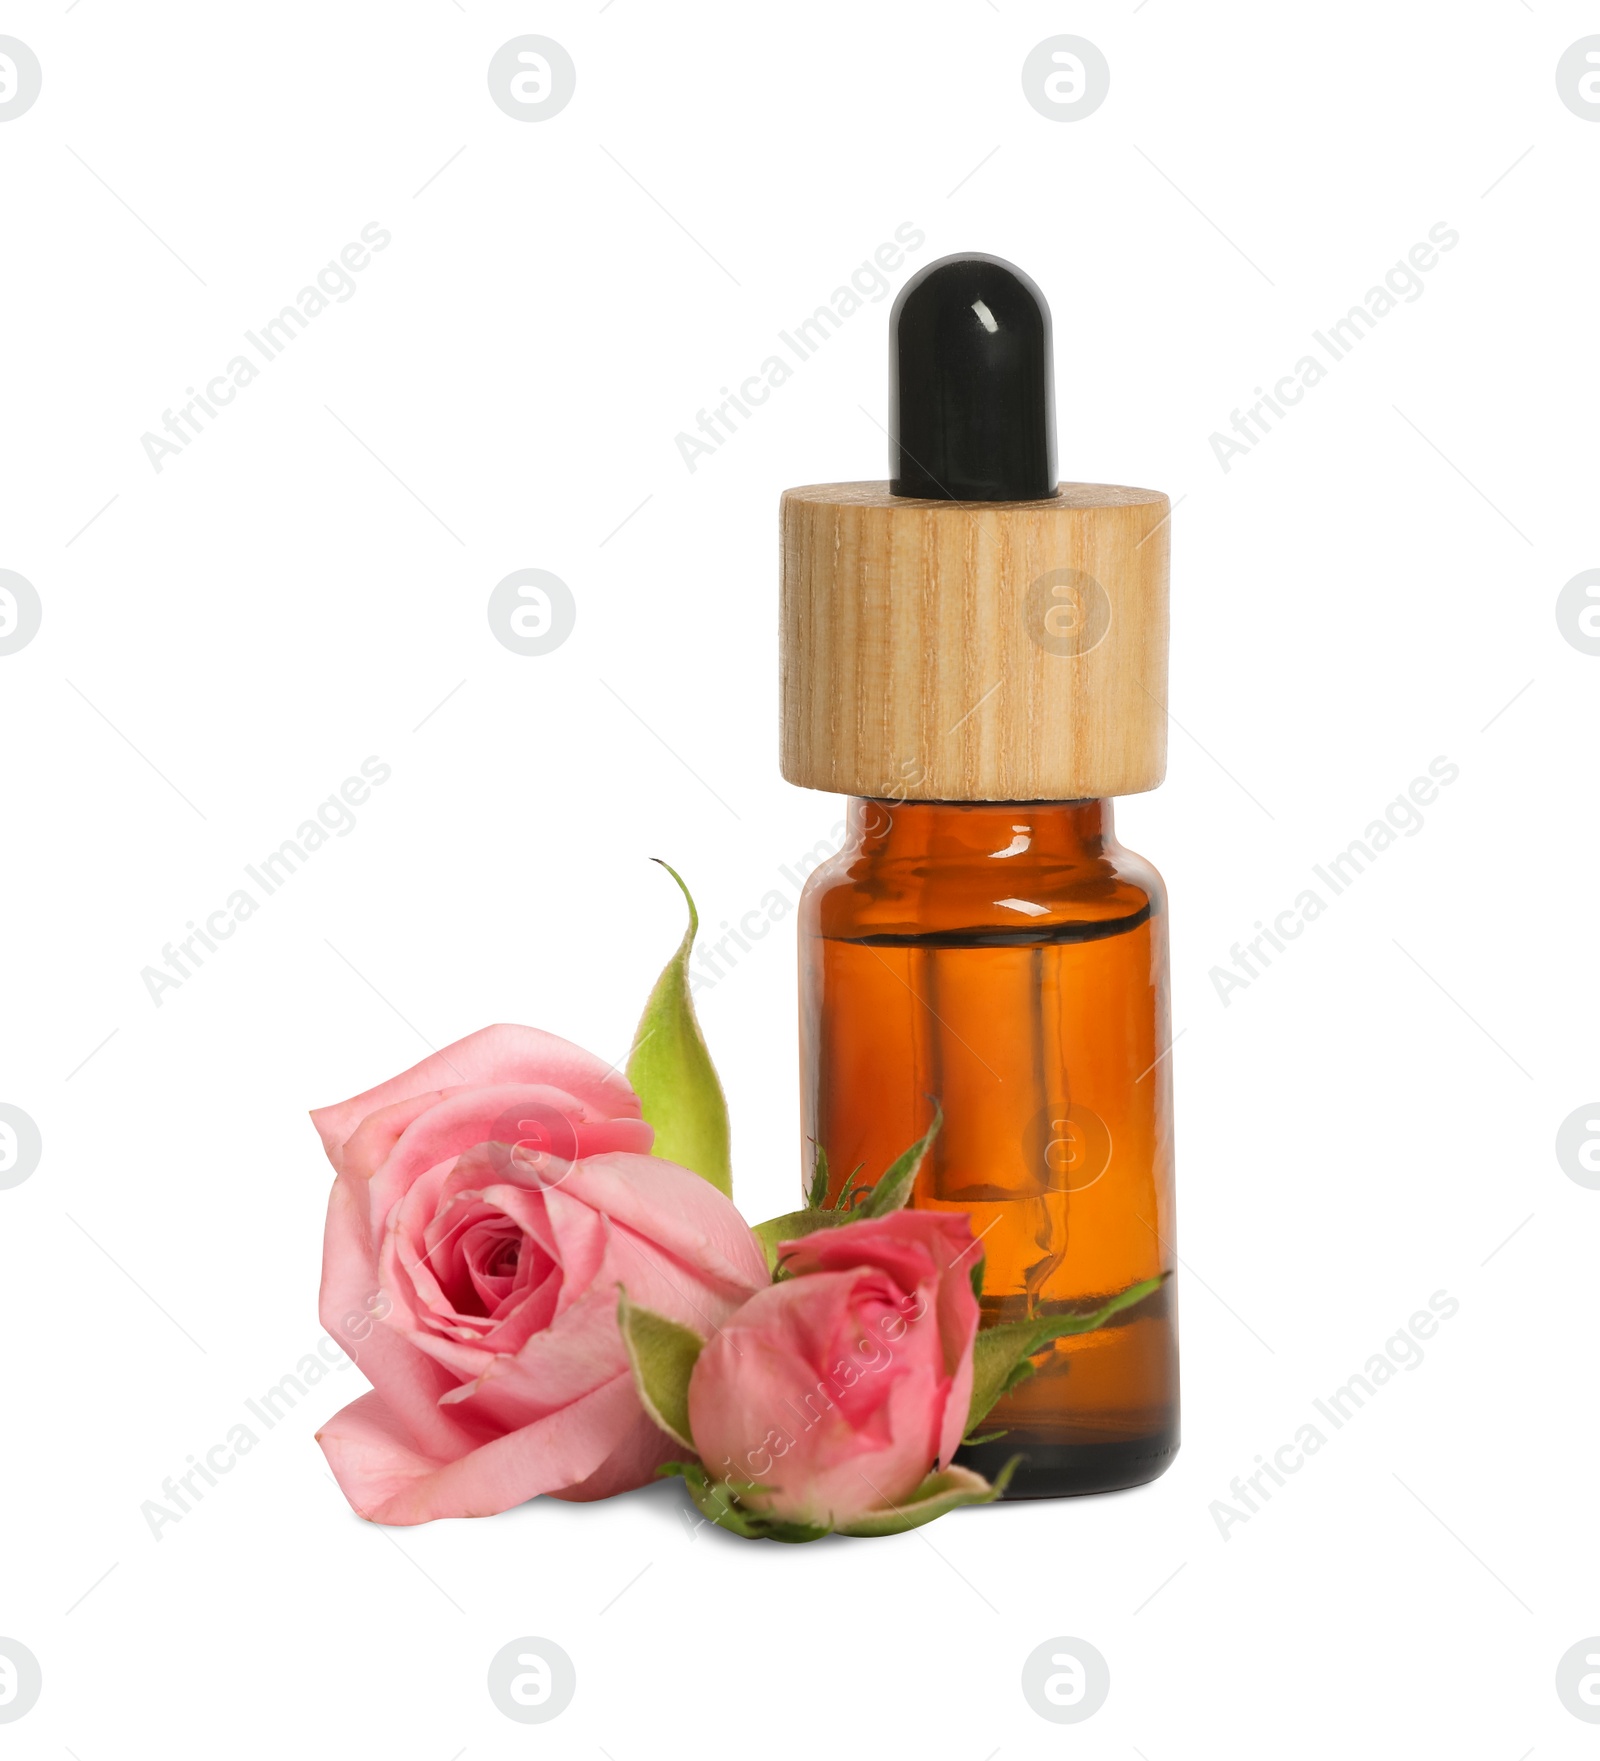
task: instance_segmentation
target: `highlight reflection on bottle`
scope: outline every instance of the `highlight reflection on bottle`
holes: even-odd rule
[[[851,794],[846,847],[808,881],[800,913],[803,1129],[828,1152],[835,1190],[859,1163],[871,1179],[926,1128],[937,1095],[947,1120],[918,1181],[914,1205],[966,1210],[983,1242],[985,1321],[1087,1307],[1174,1264],[1166,898],[1158,874],[1115,842],[1110,796],[1154,787],[1164,774],[1169,503],[1155,491],[1055,482],[1049,314],[1032,282],[997,259],[963,256],[934,264],[911,281],[894,306],[892,484],[822,485],[784,496],[783,761],[789,781]],[[1165,1470],[1178,1446],[1176,1313],[1172,1284],[1101,1332],[1056,1342],[985,1427],[1007,1433],[961,1457],[986,1474],[1024,1453],[1010,1496],[1049,1496],[1139,1484]]]

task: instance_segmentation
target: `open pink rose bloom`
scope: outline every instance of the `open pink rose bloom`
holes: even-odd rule
[[[649,1154],[654,1135],[627,1080],[572,1043],[528,1027],[495,1026],[469,1036],[375,1089],[311,1115],[337,1174],[327,1216],[320,1317],[374,1386],[324,1425],[318,1439],[344,1494],[363,1517],[391,1525],[496,1513],[541,1493],[580,1501],[643,1485],[679,1448],[643,1414],[617,1324],[618,1286],[633,1300],[709,1336],[769,1277],[761,1251],[733,1204],[699,1175]]]
[[[792,1276],[759,1291],[712,1337],[697,1360],[688,1388],[689,1420],[706,1472],[715,1481],[754,1483],[763,1490],[740,1495],[746,1507],[776,1520],[830,1528],[895,1509],[935,1470],[947,1468],[966,1427],[973,1382],[973,1341],[979,1310],[970,1282],[975,1248],[967,1215],[901,1211],[808,1234],[779,1248],[780,1267]]]

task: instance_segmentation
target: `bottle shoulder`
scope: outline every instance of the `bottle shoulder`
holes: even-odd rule
[[[956,931],[983,933],[983,939],[1020,942],[1094,939],[1095,932],[1114,935],[1167,912],[1166,888],[1152,863],[1108,839],[1092,850],[1068,854],[1026,851],[1004,858],[919,856],[894,859],[849,846],[812,873],[801,900],[803,930],[833,938],[899,940]]]

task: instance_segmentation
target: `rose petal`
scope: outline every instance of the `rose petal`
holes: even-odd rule
[[[369,1191],[374,1224],[382,1223],[420,1178],[483,1144],[497,1141],[496,1134],[505,1129],[505,1120],[521,1111],[559,1113],[573,1125],[578,1157],[607,1150],[619,1132],[633,1136],[646,1127],[637,1121],[627,1125],[600,1117],[586,1118],[581,1099],[543,1083],[506,1083],[445,1094],[410,1121],[370,1180]],[[465,1169],[455,1181],[448,1168],[436,1186],[440,1198],[450,1197],[454,1186],[470,1184],[475,1177]],[[497,1173],[502,1180],[515,1171],[515,1161],[509,1157]],[[470,1168],[481,1166],[475,1157]]]
[[[640,1104],[625,1077],[590,1053],[560,1037],[529,1027],[503,1024],[482,1029],[429,1056],[404,1073],[346,1101],[314,1111],[312,1117],[331,1161],[339,1168],[338,1152],[366,1117],[395,1102],[464,1085],[488,1085],[533,1080],[563,1089],[580,1101],[593,1118],[640,1118]]]
[[[445,1405],[468,1412],[490,1428],[514,1427],[535,1420],[626,1368],[627,1360],[616,1319],[619,1290],[625,1287],[632,1301],[691,1327],[706,1337],[725,1318],[729,1304],[707,1292],[702,1284],[690,1284],[677,1262],[628,1230],[607,1223],[608,1246],[604,1262],[574,1302],[559,1311],[547,1329],[530,1334],[514,1355],[495,1355],[472,1384],[445,1395]]]
[[[442,1399],[449,1410],[467,1412],[488,1430],[513,1429],[539,1420],[627,1370],[627,1357],[616,1322],[616,1290],[597,1287],[589,1291],[548,1328],[530,1337],[517,1355],[490,1355],[475,1380],[450,1390]]]
[[[459,1379],[421,1353],[382,1319],[372,1320],[378,1287],[367,1213],[365,1183],[348,1176],[339,1176],[330,1199],[326,1228],[319,1313],[323,1326],[357,1364],[399,1418],[410,1427],[418,1443],[447,1457],[474,1446],[483,1436],[468,1415],[446,1414],[438,1401],[456,1385]],[[355,1335],[364,1326],[365,1337]]]
[[[767,1285],[770,1278],[765,1257],[754,1236],[732,1203],[700,1176],[659,1157],[617,1152],[587,1156],[563,1188],[681,1262],[700,1283],[715,1277],[727,1284],[730,1294],[751,1292]]]
[[[575,1488],[605,1467],[613,1452],[626,1444],[637,1459],[636,1423],[641,1414],[630,1376],[623,1374],[541,1421],[487,1442],[458,1458],[443,1461],[422,1453],[388,1404],[376,1393],[365,1395],[330,1419],[317,1437],[335,1477],[355,1511],[368,1521],[408,1526],[441,1517],[491,1516],[541,1494]]]
[[[927,1278],[929,1267],[941,1271],[956,1263],[967,1265],[974,1257],[970,1221],[966,1213],[903,1210],[881,1218],[861,1219],[834,1229],[822,1230],[779,1245],[783,1265],[797,1274],[867,1265],[879,1266],[893,1274],[905,1289],[914,1289]]]
[[[953,1379],[936,1444],[939,1466],[948,1465],[964,1435],[973,1379],[971,1341],[977,1322],[977,1301],[971,1290],[969,1268],[977,1256],[967,1214],[904,1210],[883,1218],[860,1220],[833,1230],[821,1231],[780,1246],[780,1263],[797,1275],[812,1275],[823,1269],[868,1265],[885,1268],[908,1290],[936,1287],[935,1305],[946,1373]]]
[[[587,1502],[610,1497],[653,1481],[660,1466],[683,1455],[683,1446],[666,1434],[641,1411],[630,1428],[607,1459],[596,1472],[568,1487],[552,1490],[548,1495],[564,1501]]]
[[[324,1140],[330,1159],[337,1170],[368,1180],[387,1158],[395,1143],[410,1123],[451,1091],[425,1091],[414,1096],[392,1103],[363,1119],[345,1144],[331,1146]],[[318,1123],[320,1115],[312,1113],[313,1122]]]
[[[764,1303],[759,1330],[734,1323],[706,1347],[690,1381],[689,1418],[708,1473],[715,1479],[756,1480],[769,1491],[751,1498],[758,1507],[769,1503],[783,1519],[831,1526],[867,1511],[891,1508],[921,1482],[931,1467],[936,1446],[930,1423],[942,1410],[943,1380],[932,1361],[900,1362],[880,1378],[868,1370],[848,1392],[835,1383],[821,1386],[806,1361],[778,1337],[773,1307]],[[736,1404],[729,1407],[725,1390],[737,1389]],[[773,1286],[773,1296],[796,1287]]]

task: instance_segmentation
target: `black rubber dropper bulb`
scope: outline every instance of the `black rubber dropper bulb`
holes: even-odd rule
[[[1002,259],[971,253],[947,257],[925,267],[903,287],[892,309],[890,390],[892,494],[906,497],[968,501],[1041,500],[1056,494],[1051,319],[1044,295],[1028,276]]]

